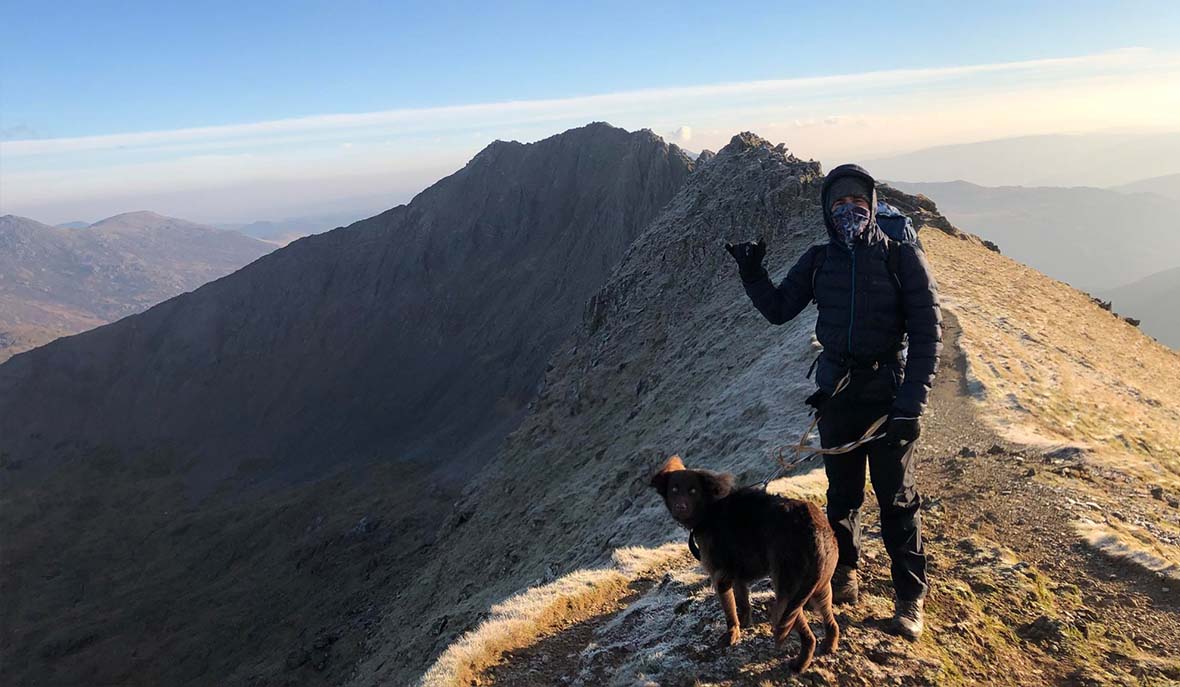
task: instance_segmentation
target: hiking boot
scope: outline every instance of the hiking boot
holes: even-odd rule
[[[859,591],[858,576],[856,568],[846,565],[838,565],[831,580],[832,590],[832,604],[854,604],[858,602]]]
[[[912,641],[916,641],[924,631],[924,599],[908,600],[899,600],[895,603],[895,613],[892,624],[892,629],[898,634]]]

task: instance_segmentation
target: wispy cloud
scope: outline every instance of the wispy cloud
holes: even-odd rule
[[[564,98],[497,102],[441,107],[397,109],[365,113],[319,115],[241,124],[95,136],[7,141],[2,145],[5,155],[15,157],[84,151],[140,149],[208,141],[230,141],[242,145],[266,142],[269,137],[363,130],[375,128],[413,132],[484,122],[491,124],[531,123],[586,113],[610,113],[688,100],[742,98],[753,96],[814,95],[828,92],[885,89],[985,75],[1050,79],[1091,72],[1097,68],[1133,67],[1159,63],[1161,58],[1144,49],[1132,48],[1086,56],[919,69],[903,69],[838,75],[726,83],[684,87],[647,89]]]
[[[649,127],[693,148],[717,147],[738,130],[749,129],[784,139],[793,149],[814,157],[877,154],[903,148],[1058,129],[1089,129],[1119,126],[1174,126],[1180,90],[1180,55],[1133,48],[1074,57],[635,90],[573,97],[323,115],[219,126],[62,138],[0,141],[0,179],[5,207],[47,206],[58,200],[224,186],[228,183],[365,174],[407,174],[416,168],[456,166],[493,138],[534,139],[596,119],[631,128]]]

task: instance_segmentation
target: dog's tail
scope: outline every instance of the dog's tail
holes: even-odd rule
[[[798,632],[800,642],[800,653],[790,664],[791,669],[797,672],[805,671],[810,664],[815,652],[817,641],[807,622],[803,607],[817,591],[817,581],[801,584],[790,590],[783,590],[790,594],[780,594],[771,610],[771,617],[775,645],[782,646],[793,629]]]
[[[770,618],[773,628],[784,627],[783,631],[784,635],[790,632],[789,623],[793,623],[795,619],[801,612],[804,605],[810,598],[815,590],[813,585],[799,585],[793,590],[776,590],[776,600],[771,610]]]

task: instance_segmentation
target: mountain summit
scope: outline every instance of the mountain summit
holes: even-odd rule
[[[623,251],[687,179],[693,163],[649,131],[631,132],[595,123],[533,144],[495,141],[459,171],[422,192],[412,202],[346,228],[300,240],[241,271],[126,320],[24,355],[0,369],[0,432],[11,439],[10,451],[47,460],[54,451],[41,437],[126,450],[165,448],[194,461],[208,483],[231,475],[243,461],[274,461],[273,469],[300,478],[349,457],[426,458],[446,454],[451,470],[490,449],[472,440],[485,434],[490,441],[511,427],[528,400],[550,350],[569,333],[585,299],[599,285]],[[132,230],[150,218],[141,212],[101,222]]]

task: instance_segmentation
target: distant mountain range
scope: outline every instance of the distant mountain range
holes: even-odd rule
[[[1141,320],[1140,329],[1172,348],[1180,349],[1180,266],[1156,273],[1122,286],[1100,292],[1100,298],[1111,301],[1112,309],[1123,315],[1128,315]]]
[[[1113,190],[1125,193],[1151,193],[1172,199],[1173,201],[1180,202],[1180,173],[1149,178],[1111,188]]]
[[[341,212],[330,214],[286,218],[278,220],[265,220],[243,223],[217,224],[219,228],[235,231],[279,246],[283,246],[300,237],[320,233],[351,224],[364,217],[366,213],[348,212]]]
[[[1180,260],[1180,221],[1175,201],[1153,193],[1124,193],[1096,188],[1021,187],[1017,186],[987,187],[963,181],[928,183],[889,181],[892,186],[904,191],[937,199],[939,209],[953,224],[996,243],[1004,253],[1076,288],[1094,292],[1110,289],[1177,265]]]
[[[949,180],[962,180],[986,186],[1079,186],[1110,187],[1176,173],[1180,152],[1180,131],[1150,134],[1120,134],[1104,133],[1026,136],[963,144],[937,146],[899,155],[867,160],[863,164],[879,179],[893,179],[911,182],[941,182]]]
[[[129,212],[80,227],[51,227],[31,219],[10,215],[0,217],[0,361],[61,336],[77,333],[122,318],[225,275],[269,252],[274,246],[239,234],[149,212]]]

